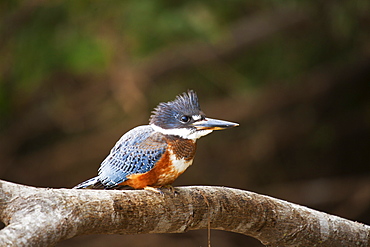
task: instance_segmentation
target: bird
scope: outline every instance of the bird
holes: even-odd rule
[[[179,95],[172,101],[159,103],[157,107],[153,110],[149,120],[149,125],[144,125],[136,127],[125,133],[117,142],[111,150],[107,157],[102,162],[98,171],[98,176],[92,178],[75,186],[74,189],[115,189],[129,186],[134,189],[141,189],[152,190],[161,192],[159,188],[169,186],[193,163],[196,147],[196,141],[201,137],[209,134],[215,130],[222,130],[238,126],[240,124],[227,121],[208,118],[200,108],[200,106],[197,95],[193,90],[189,90]]]

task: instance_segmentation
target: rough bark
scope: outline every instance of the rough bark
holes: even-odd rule
[[[0,180],[0,218],[7,226],[0,231],[0,246],[51,246],[62,240],[85,234],[129,234],[152,233],[179,233],[199,229],[206,229],[209,221],[211,229],[217,229],[235,232],[251,236],[259,240],[264,244],[270,246],[370,246],[370,227],[366,225],[317,211],[281,200],[246,191],[222,187],[198,186],[176,188],[175,193],[168,189],[163,189],[163,195],[151,191],[137,190],[85,190],[36,188],[12,183]]]

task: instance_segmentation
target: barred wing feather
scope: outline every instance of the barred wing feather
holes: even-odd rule
[[[98,176],[101,183],[107,188],[113,187],[127,180],[127,176],[133,174],[139,174],[144,173],[152,169],[157,161],[159,160],[165,151],[167,145],[162,134],[155,132],[149,125],[137,127],[126,133],[121,138],[112,149],[110,153],[102,163],[99,169],[99,174]]]

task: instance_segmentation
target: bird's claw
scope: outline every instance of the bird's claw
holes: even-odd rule
[[[171,185],[166,185],[162,187],[169,189],[173,194],[175,196],[179,193],[176,189],[176,188]]]

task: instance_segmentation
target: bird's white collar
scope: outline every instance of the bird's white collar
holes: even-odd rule
[[[182,128],[168,129],[164,129],[154,124],[151,124],[151,127],[156,131],[161,133],[165,135],[173,135],[178,136],[185,139],[189,139],[196,140],[203,136],[204,136],[211,133],[213,131],[211,130],[201,130]]]

